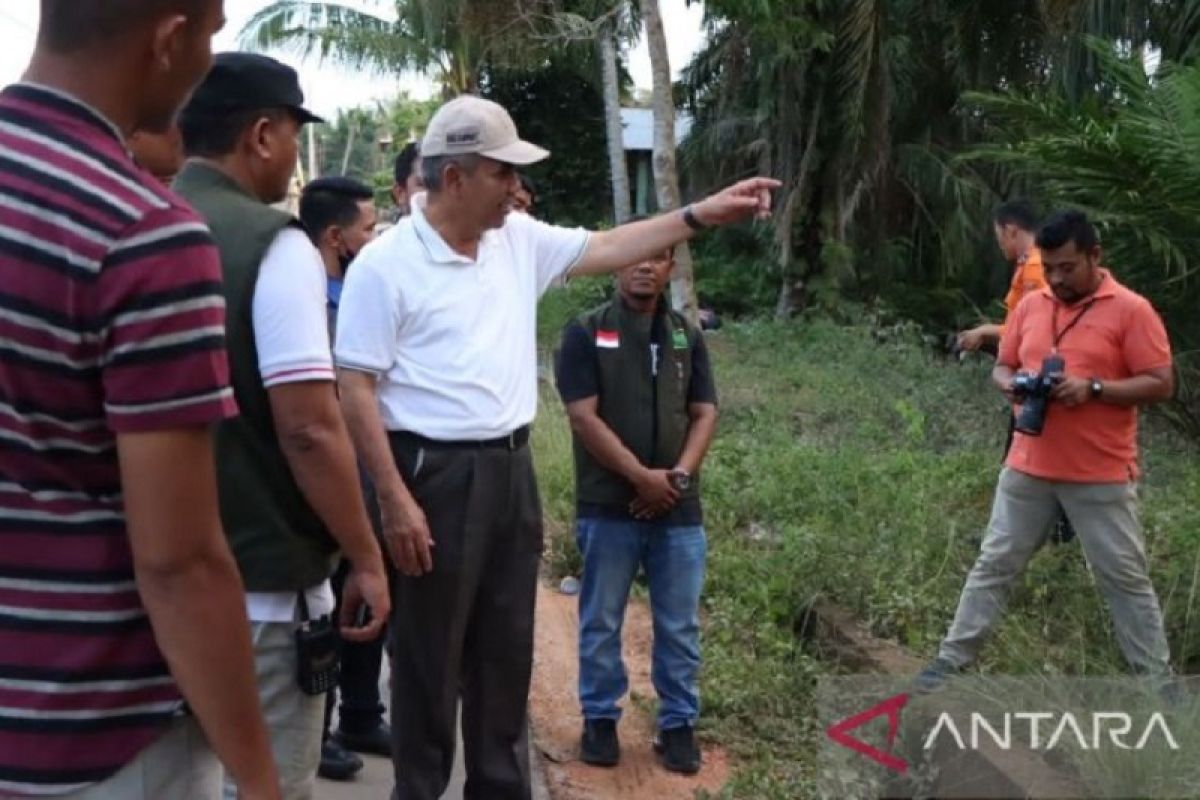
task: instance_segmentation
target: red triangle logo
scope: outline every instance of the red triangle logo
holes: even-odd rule
[[[842,746],[857,752],[894,771],[903,774],[907,772],[908,762],[889,753],[882,751],[850,735],[849,732],[882,715],[888,716],[888,733],[887,744],[890,751],[898,732],[901,710],[909,700],[908,694],[900,694],[886,700],[862,712],[846,718],[829,727],[826,732],[830,739]]]

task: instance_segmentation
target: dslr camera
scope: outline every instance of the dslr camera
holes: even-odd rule
[[[1065,362],[1059,354],[1051,354],[1044,359],[1041,370],[1038,374],[1019,372],[1012,379],[1012,391],[1021,406],[1014,425],[1016,431],[1027,435],[1038,436],[1042,433],[1051,390],[1064,379]]]

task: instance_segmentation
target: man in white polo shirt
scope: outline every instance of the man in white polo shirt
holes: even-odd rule
[[[543,160],[549,152],[519,139],[515,125],[501,105],[466,95],[446,104],[434,115],[421,146],[426,194],[414,197],[410,215],[362,251],[344,286],[335,350],[344,409],[355,443],[378,489],[388,550],[400,573],[395,595],[392,718],[397,800],[437,800],[447,786],[454,757],[456,713],[460,696],[468,778],[464,797],[525,800],[530,794],[525,715],[531,668],[536,577],[542,546],[541,509],[527,440],[536,409],[536,305],[544,291],[572,276],[607,273],[657,254],[705,227],[768,214],[774,180],[757,178],[741,182],[680,211],[598,233],[555,227],[509,210],[520,185],[516,167]]]

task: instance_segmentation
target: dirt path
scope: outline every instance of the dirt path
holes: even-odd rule
[[[654,724],[643,700],[652,700],[654,694],[650,679],[651,620],[648,609],[640,602],[631,601],[624,626],[624,652],[630,680],[630,696],[624,704],[624,714],[619,729],[622,746],[621,765],[612,769],[591,767],[578,761],[578,743],[582,722],[577,697],[577,599],[539,585],[533,681],[530,709],[535,749],[542,754],[548,787],[553,800],[669,800],[691,798],[699,788],[717,793],[729,778],[730,767],[723,749],[705,746],[702,772],[691,778],[669,773],[660,766],[651,746]]]

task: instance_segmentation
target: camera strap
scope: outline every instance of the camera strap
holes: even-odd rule
[[[1055,303],[1053,307],[1052,318],[1052,353],[1058,353],[1060,343],[1066,335],[1069,332],[1078,324],[1081,319],[1092,307],[1097,302],[1095,297],[1086,303],[1083,307],[1060,332],[1058,328],[1058,320],[1059,304]]]

